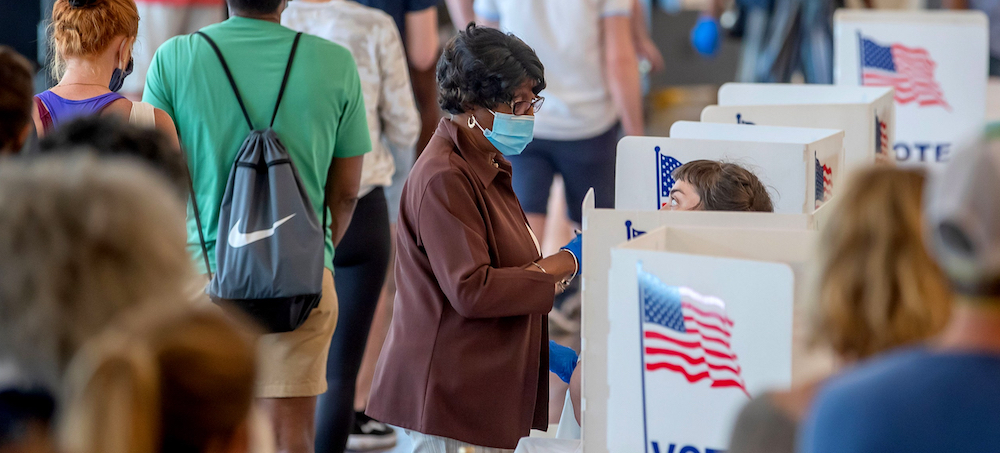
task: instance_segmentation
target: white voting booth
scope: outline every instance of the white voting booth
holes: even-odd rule
[[[621,306],[615,295],[620,291],[609,289],[612,248],[628,240],[666,237],[658,228],[665,226],[672,228],[667,248],[673,252],[744,258],[771,259],[794,264],[797,273],[806,255],[811,251],[814,232],[826,214],[827,208],[822,208],[814,214],[789,214],[710,212],[678,212],[643,210],[595,209],[592,191],[585,199],[583,207],[583,253],[586,258],[582,271],[583,293],[582,339],[583,377],[583,446],[585,452],[623,452],[640,451],[643,443],[640,435],[638,445],[629,442],[624,432],[612,434],[616,429],[609,422],[617,423],[623,409],[641,410],[642,404],[614,391],[626,391],[632,385],[629,376],[613,375],[608,371],[621,366],[614,361],[621,352],[621,346],[611,342],[612,322]],[[777,354],[796,364],[793,370],[790,364],[787,379],[802,379],[814,376],[830,368],[827,356],[807,353],[799,340],[793,353],[790,336],[786,354]],[[762,380],[757,384],[787,386],[787,380]],[[792,335],[791,326],[792,306],[787,306],[789,321],[788,336]],[[718,272],[712,271],[704,276],[721,281]],[[785,238],[779,245],[768,239],[774,236]],[[781,233],[760,239],[767,230]],[[660,442],[661,452],[667,452],[670,445]],[[748,391],[760,389],[750,381]],[[723,444],[704,445],[723,448]],[[786,247],[780,245],[793,243],[797,245]],[[633,299],[630,307],[638,307]],[[682,442],[682,438],[672,438],[676,442]],[[796,278],[795,284],[801,284],[801,279]]]
[[[988,54],[987,16],[977,11],[903,11],[838,10],[834,18],[834,78],[837,85],[864,86],[895,86],[896,134],[893,149],[899,162],[908,164],[943,163],[972,135],[980,131],[985,121]]]
[[[718,105],[708,106],[701,113],[701,122],[773,126],[802,127],[844,130],[844,158],[846,170],[895,158],[892,148],[895,132],[895,107],[892,88],[818,85],[728,83],[719,88]]]
[[[687,162],[700,159],[720,160],[738,163],[756,174],[770,190],[775,213],[810,213],[831,196],[842,166],[844,133],[840,130],[701,123],[680,121],[671,126],[670,138],[656,137],[625,137],[618,143],[617,154],[615,205],[617,209],[636,210],[655,210],[669,204],[669,192],[673,185],[672,171]]]
[[[685,227],[665,226],[611,250],[608,311],[610,326],[607,342],[612,354],[607,355],[609,377],[607,443],[610,452],[679,451],[690,446],[700,452],[726,450],[733,420],[744,403],[766,389],[791,387],[793,364],[793,311],[800,282],[804,279],[804,265],[815,244],[817,233],[809,230]]]

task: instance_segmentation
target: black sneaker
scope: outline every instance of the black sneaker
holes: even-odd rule
[[[385,424],[369,417],[362,412],[356,412],[354,424],[347,441],[346,449],[352,451],[361,451],[384,450],[393,448],[397,443],[397,436],[395,432],[392,428]]]

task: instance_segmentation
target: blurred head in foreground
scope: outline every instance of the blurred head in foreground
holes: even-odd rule
[[[193,276],[186,245],[184,205],[169,184],[160,176],[135,163],[84,155],[0,161],[0,360],[14,363],[19,372],[36,384],[58,389],[65,366],[82,344],[103,329],[108,322],[126,308],[146,303],[176,304],[182,301]]]
[[[33,81],[33,72],[29,62],[10,47],[0,45],[0,102],[0,154],[9,153],[15,153],[20,150],[30,133],[31,129],[31,118],[32,98],[34,90]]]
[[[61,154],[85,152],[91,152],[103,157],[118,157],[138,160],[148,165],[171,183],[177,193],[184,198],[189,191],[188,175],[185,159],[180,150],[173,146],[163,133],[155,129],[132,125],[113,116],[97,116],[91,115],[73,120],[46,134],[37,145],[40,154]]]
[[[102,334],[86,344],[72,363],[67,374],[67,403],[60,420],[58,440],[63,453],[238,453],[247,451],[249,443],[249,416],[253,395],[256,360],[252,335],[218,309],[210,307],[202,310],[186,310],[165,314],[161,311],[140,314],[110,327]]]
[[[673,171],[672,176],[676,181],[670,192],[670,210],[689,211],[699,210],[714,211],[740,211],[773,212],[773,205],[765,187],[753,173],[737,164],[707,160],[696,160],[687,163]]]
[[[862,170],[852,175],[821,232],[816,300],[814,315],[813,343],[830,346],[842,359],[859,360],[888,349],[923,340],[939,332],[947,321],[950,311],[950,296],[946,280],[924,246],[921,201],[925,178],[922,171],[879,166]]]

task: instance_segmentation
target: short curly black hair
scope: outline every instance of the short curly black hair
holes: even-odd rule
[[[534,81],[533,91],[536,95],[545,88],[544,68],[533,49],[512,34],[507,34],[492,28],[476,26],[473,22],[446,45],[436,69],[440,97],[439,102],[441,108],[453,114],[464,113],[476,106],[493,109],[498,105],[512,102],[515,90],[527,81]]]

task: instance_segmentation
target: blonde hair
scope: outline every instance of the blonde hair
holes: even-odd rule
[[[944,276],[924,246],[921,223],[921,202],[925,176],[919,171],[880,166],[868,168],[854,174],[842,193],[836,195],[836,205],[828,223],[823,226],[813,321],[813,343],[826,343],[843,358],[852,360],[865,358],[881,351],[922,340],[940,331],[950,314],[950,293]]]
[[[186,246],[184,204],[164,179],[141,164],[119,159],[100,159],[81,153],[71,157],[37,157],[29,160],[9,158],[0,162],[0,334],[0,353],[12,358],[22,371],[56,389],[66,364],[82,344],[105,327],[123,309],[144,303],[164,300],[173,305],[183,298],[195,276]]]
[[[84,347],[68,369],[66,394],[68,401],[59,423],[58,436],[61,451],[68,453],[125,453],[202,452],[211,441],[228,440],[247,422],[253,397],[256,360],[252,334],[243,326],[237,324],[219,310],[210,308],[165,314],[160,310],[151,309],[115,328],[111,328]]]
[[[50,28],[50,35],[53,49],[52,74],[57,79],[61,78],[65,71],[65,58],[95,55],[105,50],[116,36],[136,38],[140,18],[134,0],[58,0],[54,3]]]

